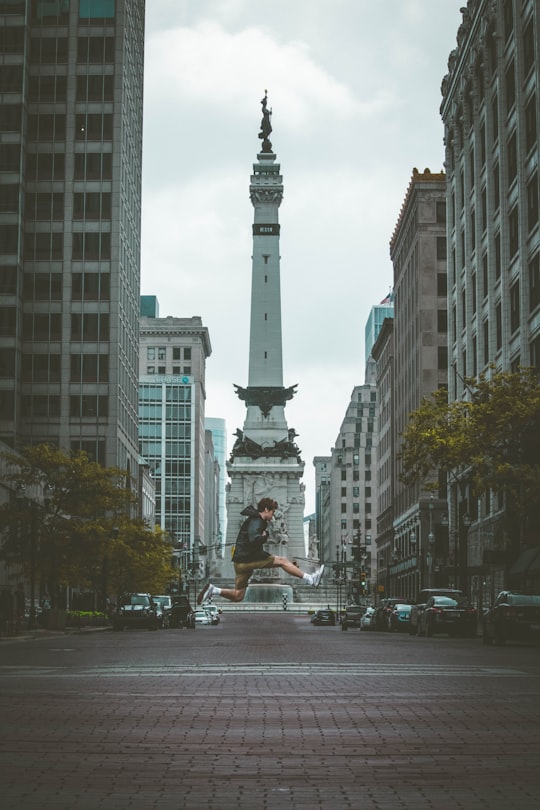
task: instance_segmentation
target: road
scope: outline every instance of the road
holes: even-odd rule
[[[307,617],[290,613],[248,614],[226,612],[220,625],[189,630],[98,632],[0,642],[0,708],[3,725],[0,740],[0,805],[7,810],[290,810],[534,810],[540,805],[540,649],[526,646],[484,647],[479,639],[423,638],[312,626]]]

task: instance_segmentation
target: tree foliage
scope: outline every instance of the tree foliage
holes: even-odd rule
[[[503,493],[522,512],[528,503],[531,507],[540,505],[540,391],[538,374],[534,369],[524,368],[515,373],[503,372],[466,379],[469,399],[447,403],[446,391],[440,390],[424,401],[418,409],[411,413],[407,427],[402,435],[402,480],[409,484],[421,480],[434,471],[452,471],[460,478],[466,476],[477,496],[491,491]]]
[[[162,590],[172,577],[170,547],[160,530],[152,530],[141,520],[130,517],[130,509],[135,500],[125,472],[116,468],[104,468],[80,450],[69,455],[50,445],[43,444],[15,453],[3,453],[6,471],[1,478],[11,486],[14,497],[0,507],[0,518],[3,529],[0,557],[21,567],[27,575],[32,564],[38,577],[52,589],[57,585],[69,585],[101,590],[105,581],[112,593],[125,588]]]

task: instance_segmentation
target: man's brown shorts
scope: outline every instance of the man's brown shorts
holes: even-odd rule
[[[235,575],[235,590],[242,590],[246,588],[253,571],[257,569],[270,568],[274,566],[275,560],[274,556],[269,556],[269,557],[259,561],[246,563],[234,563]]]

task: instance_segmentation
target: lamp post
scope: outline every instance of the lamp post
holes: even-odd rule
[[[429,511],[429,525],[428,542],[429,546],[427,554],[428,576],[428,588],[432,587],[433,552],[435,537],[433,530],[433,512],[434,508],[433,497],[433,493],[430,494]]]

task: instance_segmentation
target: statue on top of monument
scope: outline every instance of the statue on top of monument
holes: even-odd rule
[[[265,90],[265,96],[261,101],[263,116],[261,122],[261,130],[257,136],[263,141],[262,146],[262,153],[272,153],[272,145],[269,139],[269,136],[272,131],[271,120],[272,111],[267,108],[267,90]]]

